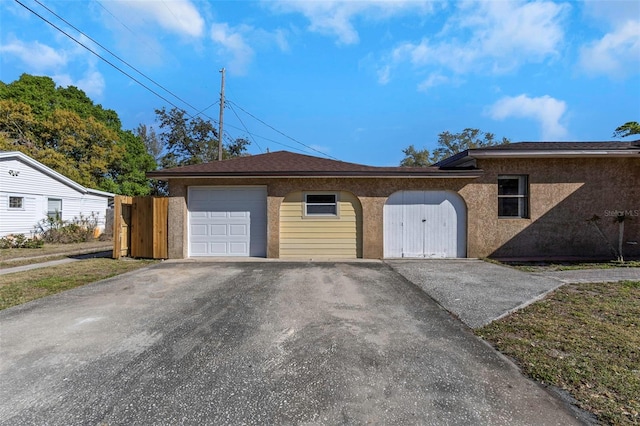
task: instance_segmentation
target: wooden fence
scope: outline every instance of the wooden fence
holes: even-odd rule
[[[113,258],[117,259],[124,256],[139,258],[163,259],[168,257],[168,242],[167,238],[168,218],[168,198],[158,197],[138,197],[116,196],[114,200],[114,213]]]

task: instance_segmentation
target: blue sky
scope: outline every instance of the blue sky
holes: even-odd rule
[[[221,67],[226,69],[225,94],[231,106],[225,109],[225,137],[251,139],[250,154],[286,149],[318,156],[318,151],[344,161],[375,165],[397,165],[403,157],[402,150],[412,143],[417,148],[434,149],[440,131],[458,132],[470,126],[516,141],[611,141],[613,129],[627,121],[640,121],[640,1],[578,1],[306,1],[299,0],[231,1],[150,0],[146,1],[92,0],[88,1],[20,0],[21,2],[188,113],[203,111],[217,123]],[[0,80],[8,84],[23,73],[51,76],[60,86],[74,85],[84,90],[95,102],[116,111],[127,129],[154,124],[154,109],[173,106],[131,80],[14,1],[0,0]],[[145,78],[89,40],[88,36],[143,73]],[[148,81],[146,76],[179,97],[175,97]],[[69,23],[53,15],[44,5]]]

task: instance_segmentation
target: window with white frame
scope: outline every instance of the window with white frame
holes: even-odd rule
[[[338,212],[337,193],[311,193],[309,194],[305,194],[305,201],[304,212],[305,216],[338,216]]]
[[[500,175],[498,178],[498,216],[502,218],[529,218],[529,198],[528,175]]]
[[[9,199],[9,208],[12,209],[23,209],[24,207],[24,197],[10,196]]]
[[[49,218],[56,219],[61,219],[62,215],[62,200],[60,199],[49,198],[48,201],[47,215]]]

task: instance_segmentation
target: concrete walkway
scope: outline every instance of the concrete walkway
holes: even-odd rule
[[[545,272],[534,274],[556,279],[564,283],[586,283],[609,282],[613,282],[629,280],[635,280],[640,281],[640,267],[630,268],[618,267],[607,269],[588,269]]]
[[[598,282],[613,282],[623,280],[640,280],[640,268],[615,268],[533,273],[523,272],[513,268],[490,263],[474,259],[431,259],[427,260],[389,260],[385,262],[397,272],[419,287],[446,309],[470,327],[479,328],[545,297],[550,292],[567,283]]]
[[[111,257],[111,250],[105,250],[102,248],[97,248],[95,249],[89,249],[81,251],[76,251],[69,253],[58,253],[42,256],[43,257],[69,256],[65,258],[57,260],[39,262],[21,266],[0,268],[0,275],[8,274],[55,266],[89,258],[102,257]],[[19,259],[23,260],[24,258]]]

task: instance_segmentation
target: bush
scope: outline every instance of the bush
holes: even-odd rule
[[[65,221],[58,217],[48,217],[40,221],[35,227],[35,232],[44,242],[51,243],[56,243],[67,244],[93,241],[98,222],[98,214],[94,213],[88,216],[81,215],[70,221]]]
[[[0,249],[23,248],[41,248],[45,242],[40,239],[35,237],[27,237],[22,234],[15,234],[0,238]]]

